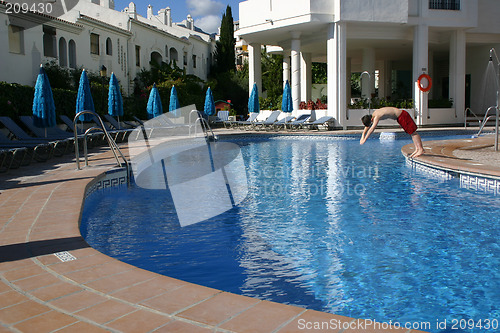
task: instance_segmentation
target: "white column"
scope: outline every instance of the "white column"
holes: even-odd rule
[[[345,23],[341,22],[329,23],[327,41],[327,71],[328,83],[327,87],[328,95],[328,115],[335,117],[335,126],[342,126],[345,130],[347,126],[346,117],[346,87],[347,83],[346,74],[346,28]]]
[[[428,73],[428,26],[424,25],[417,25],[414,29],[413,54],[413,83],[414,81],[413,93],[415,104],[415,110],[417,117],[416,121],[418,125],[423,125],[427,123],[428,111],[428,97],[427,93],[423,93],[419,90],[417,81],[419,76],[424,73]]]
[[[292,71],[291,80],[291,85],[293,104],[293,109],[298,111],[300,102],[300,95],[301,91],[300,86],[301,85],[300,78],[301,80],[300,71],[300,56],[301,42],[299,38],[301,34],[298,32],[292,33],[291,50],[291,73]]]
[[[306,53],[302,52],[301,55],[301,100],[306,101],[306,102],[311,99],[312,83],[312,60],[311,62],[312,57],[310,53]]]
[[[450,57],[449,90],[449,97],[454,101],[455,115],[455,119],[450,119],[450,122],[463,122],[463,119],[465,107],[465,92],[466,58],[466,41],[465,32],[462,30],[458,30],[453,33],[452,34],[450,42]]]
[[[372,93],[374,92],[375,72],[375,50],[372,48],[363,48],[362,67],[363,71],[369,72],[369,76],[364,73],[361,78],[361,94],[362,98],[368,99],[372,99]]]
[[[284,88],[287,80],[288,80],[290,84],[290,51],[284,51],[283,56],[283,86]]]
[[[248,44],[249,60],[249,93],[250,95],[253,88],[254,83],[256,83],[258,87],[259,91],[259,96],[262,96],[262,81],[261,58],[261,45],[256,43]]]

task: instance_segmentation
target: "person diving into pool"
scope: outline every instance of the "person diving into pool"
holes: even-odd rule
[[[417,157],[423,154],[424,150],[420,135],[416,132],[417,126],[409,114],[404,110],[393,107],[383,107],[374,111],[372,115],[366,115],[361,118],[361,120],[365,127],[360,140],[362,146],[365,142],[374,131],[380,120],[389,119],[395,119],[405,131],[407,133],[411,136],[416,150],[408,157],[412,158]]]

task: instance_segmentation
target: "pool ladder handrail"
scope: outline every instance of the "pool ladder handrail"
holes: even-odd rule
[[[197,133],[197,127],[196,125],[199,120],[200,124],[205,136],[205,138],[208,142],[213,141],[217,141],[218,137],[214,134],[212,129],[207,120],[201,116],[201,113],[197,110],[192,110],[189,115],[189,124],[190,124],[189,128],[190,134],[191,136],[191,127],[194,126],[195,128],[195,132],[194,134],[196,137]],[[196,114],[196,119],[194,120],[194,124],[193,124],[191,116],[193,113]]]
[[[73,123],[75,136],[75,151],[76,165],[78,170],[81,170],[80,163],[79,149],[79,145],[77,127],[77,122],[79,117],[84,114],[90,114],[98,120],[98,127],[92,127],[86,130],[83,137],[84,141],[84,149],[85,165],[88,166],[87,142],[86,144],[88,134],[93,131],[98,130],[103,132],[108,144],[111,149],[116,160],[118,166],[123,166],[121,165],[117,152],[123,160],[124,164],[127,174],[127,183],[129,183],[129,164],[125,157],[114,140],[110,136],[102,120],[98,114],[89,110],[85,110],[80,112],[75,115]]]
[[[493,117],[498,116],[496,115],[488,115],[491,109],[497,109],[497,107],[495,106],[490,106],[487,110],[484,116],[482,121],[480,121],[480,128],[476,136],[480,136],[486,124],[492,116]],[[498,114],[498,109],[496,113]]]
[[[495,140],[494,147],[495,151],[498,151],[498,144],[499,138],[498,134],[499,122],[499,115],[500,107],[498,106],[490,106],[487,110],[487,111],[482,121],[480,121],[481,126],[478,132],[474,137],[479,137],[486,124],[491,117],[495,117]],[[491,109],[495,109],[495,115],[492,115],[488,116],[488,114]]]
[[[478,125],[481,126],[481,118],[472,111],[471,108],[467,107],[464,111],[464,127],[467,128],[467,112],[470,112],[475,119],[477,122],[478,120]]]

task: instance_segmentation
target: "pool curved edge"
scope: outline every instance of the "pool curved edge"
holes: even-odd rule
[[[114,168],[112,156],[109,152],[97,156],[91,167],[77,172],[71,159],[57,168],[42,164],[34,165],[18,171],[37,175],[20,182],[10,182],[0,195],[2,226],[0,234],[0,324],[5,329],[15,331],[39,331],[43,326],[47,331],[130,332],[162,330],[166,331],[227,332],[294,332],[317,331],[316,326],[327,324],[332,332],[348,331],[367,326],[370,322],[237,295],[189,283],[140,269],[107,256],[88,246],[81,236],[79,226],[85,196]],[[407,332],[411,330],[402,329],[396,331]],[[382,329],[377,332],[395,331]]]
[[[469,149],[476,147],[481,148],[493,144],[494,137],[485,137],[471,139],[464,139],[424,141],[425,154],[411,160],[408,156],[414,151],[414,145],[410,144],[403,146],[401,151],[407,162],[410,166],[424,173],[430,173],[441,178],[448,178],[455,177],[460,179],[460,186],[466,188],[478,191],[500,195],[500,167],[472,160],[459,158],[452,153],[456,150],[466,147]]]

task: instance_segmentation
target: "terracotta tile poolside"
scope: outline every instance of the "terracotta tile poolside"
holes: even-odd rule
[[[151,332],[300,332],[309,331],[301,326],[305,323],[324,322],[351,323],[354,319],[236,295],[155,274],[118,261],[94,250],[81,238],[78,227],[85,191],[102,173],[114,167],[110,152],[105,152],[91,160],[91,167],[77,172],[69,157],[57,158],[45,163],[35,164],[0,174],[0,331],[43,332]],[[432,155],[421,158],[427,162],[445,163],[450,169],[455,162],[459,167],[500,174],[500,170],[478,166],[449,156],[453,149],[436,145],[431,148]],[[53,254],[65,251],[76,259],[64,262]],[[399,332],[394,330],[380,330],[376,332]],[[357,332],[354,328],[344,332]],[[411,148],[403,148],[407,153]],[[327,332],[337,332],[333,329]],[[322,330],[308,330],[318,332]]]
[[[192,320],[196,320],[208,325],[217,326],[223,322],[228,320],[244,311],[249,309],[261,301],[256,299],[224,292],[219,294],[218,294],[206,301],[192,307],[178,314],[179,317],[181,317]]]
[[[155,329],[163,326],[172,320],[168,316],[145,310],[138,310],[134,312],[124,316],[109,323],[106,325],[119,331],[128,332],[148,332]]]
[[[76,322],[77,322],[77,319],[65,314],[55,311],[51,311],[41,316],[31,318],[18,324],[14,325],[15,328],[23,332],[35,332],[39,333],[52,332]]]

